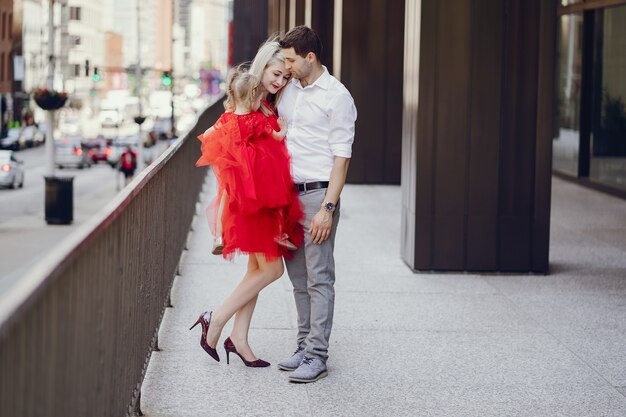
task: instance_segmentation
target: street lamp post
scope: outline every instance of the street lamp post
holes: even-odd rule
[[[40,98],[39,106],[47,110],[47,125],[45,151],[46,155],[45,170],[45,219],[48,224],[70,224],[73,220],[73,177],[55,178],[54,110],[65,104],[66,97],[61,97],[57,94],[53,94],[54,90],[55,55],[54,46],[54,0],[48,0],[49,10],[48,33],[48,52],[47,99]]]
[[[140,172],[144,167],[144,147],[142,135],[142,130],[141,126],[145,120],[142,109],[143,109],[141,90],[142,77],[141,68],[141,40],[140,17],[140,0],[136,0],[136,13],[137,35],[137,57],[136,76],[138,103],[139,114],[134,118],[138,126],[138,140],[137,163],[137,171]]]
[[[47,86],[48,90],[52,91],[54,87],[54,69],[55,65],[54,46],[54,0],[49,0],[48,29],[48,63]],[[47,113],[46,139],[45,146],[46,161],[45,166],[45,175],[48,177],[53,177],[55,173],[54,150],[54,140],[53,136],[54,128],[54,110],[48,110]]]

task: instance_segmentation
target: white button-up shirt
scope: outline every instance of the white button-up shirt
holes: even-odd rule
[[[279,115],[285,119],[288,128],[286,142],[291,157],[292,175],[295,183],[300,183],[329,180],[335,156],[350,158],[354,139],[357,112],[351,95],[342,83],[330,74],[324,66],[324,73],[313,83],[303,88],[298,79],[292,79],[284,88],[278,106]]]

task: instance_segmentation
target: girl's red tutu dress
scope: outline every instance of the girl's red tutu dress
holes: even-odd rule
[[[290,241],[299,247],[303,241],[303,228],[301,221],[304,217],[290,173],[290,160],[284,141],[277,141],[271,137],[272,129],[279,130],[276,116],[265,116],[260,112],[238,115],[228,111],[220,117],[213,127],[197,138],[202,142],[201,150],[202,155],[196,163],[197,167],[211,164],[217,178],[219,189],[218,196],[210,206],[215,217],[222,194],[227,193],[225,206],[221,217],[224,247],[223,256],[230,259],[236,253],[263,253],[269,261],[284,256],[289,257],[292,252],[286,250],[276,243],[275,238],[284,233],[288,234]]]

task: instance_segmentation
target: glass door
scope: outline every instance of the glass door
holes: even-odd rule
[[[593,181],[626,191],[626,5],[596,10],[595,24],[597,28],[595,32],[593,76],[593,98],[591,132],[591,155],[589,167],[589,178]]]
[[[580,113],[582,82],[583,41],[583,15],[578,13],[559,16],[558,28],[557,71],[557,106],[556,135],[553,140],[553,169],[571,175],[578,176],[579,164],[580,124]]]

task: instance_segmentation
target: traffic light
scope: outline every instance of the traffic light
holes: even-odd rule
[[[170,87],[172,84],[172,77],[170,71],[164,71],[161,76],[162,81],[162,85],[166,87]]]
[[[100,81],[101,78],[98,71],[98,67],[94,67],[92,79],[95,83],[96,82]]]

